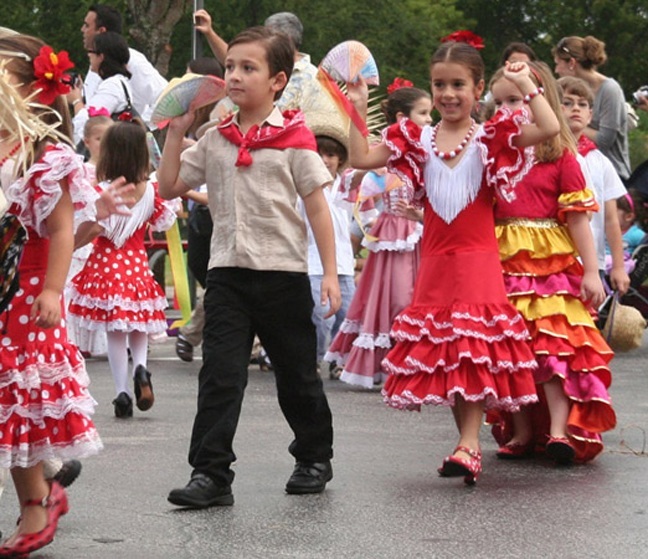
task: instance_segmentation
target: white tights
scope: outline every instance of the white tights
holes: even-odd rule
[[[107,334],[107,343],[108,359],[115,386],[116,394],[126,391],[132,398],[133,394],[128,372],[128,348],[130,348],[133,365],[133,372],[138,365],[146,367],[147,363],[148,339],[148,335],[144,332],[137,331],[129,332],[123,332],[109,331]]]

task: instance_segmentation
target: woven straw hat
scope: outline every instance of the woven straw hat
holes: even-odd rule
[[[305,117],[306,123],[315,136],[327,136],[334,139],[344,146],[348,154],[349,148],[349,132],[350,120],[344,117],[335,109],[330,111],[311,111],[305,112]]]
[[[613,350],[621,352],[629,351],[640,347],[642,343],[643,333],[646,326],[646,321],[638,310],[633,307],[621,304],[616,297],[613,300],[607,320],[603,330],[603,334]]]

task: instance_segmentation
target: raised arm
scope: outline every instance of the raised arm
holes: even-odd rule
[[[544,96],[537,93],[538,88],[530,77],[530,68],[525,62],[507,62],[504,71],[504,77],[514,83],[523,95],[530,98],[528,104],[533,116],[534,123],[522,126],[522,133],[515,140],[515,144],[520,147],[527,147],[547,140],[560,133],[560,124],[556,115]]]
[[[189,112],[181,116],[173,118],[168,126],[168,131],[163,150],[160,165],[157,171],[157,176],[159,188],[159,193],[162,198],[171,199],[181,196],[190,190],[190,187],[183,182],[179,177],[180,165],[180,155],[183,149],[184,136],[192,123],[195,116],[193,112]]]
[[[212,26],[212,19],[209,13],[203,9],[199,9],[194,14],[194,26],[206,39],[216,59],[223,64],[225,62],[228,44],[214,30]]]
[[[362,135],[358,128],[354,125],[352,120],[350,130],[350,165],[357,169],[375,169],[385,166],[391,153],[388,147],[383,143],[370,147],[366,137]],[[347,83],[347,90],[349,99],[358,112],[362,119],[366,121],[368,100],[368,88],[365,80],[361,76],[355,84]]]

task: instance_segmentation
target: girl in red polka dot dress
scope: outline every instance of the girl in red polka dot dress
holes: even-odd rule
[[[18,269],[19,289],[5,310],[0,313],[0,467],[10,469],[20,506],[19,521],[14,533],[0,544],[0,557],[22,557],[52,542],[60,516],[69,512],[65,490],[55,481],[47,482],[42,464],[53,459],[70,460],[94,454],[103,447],[91,418],[96,405],[88,390],[89,381],[82,355],[67,339],[62,293],[74,246],[73,215],[75,211],[93,220],[97,195],[88,183],[82,161],[70,146],[71,130],[62,75],[71,66],[66,53],[55,53],[38,39],[22,35],[0,37],[0,182],[10,205],[8,212],[18,218],[29,235]]]
[[[147,368],[148,335],[163,334],[168,329],[164,311],[167,306],[166,296],[150,271],[144,244],[145,231],[149,225],[159,232],[170,228],[176,218],[176,201],[164,201],[157,195],[157,184],[149,179],[149,157],[145,129],[136,122],[120,122],[107,129],[102,140],[96,173],[98,181],[109,181],[121,176],[136,185],[132,196],[137,202],[130,208],[131,216],[113,215],[98,223],[81,225],[77,234],[79,242],[88,242],[97,236],[93,250],[81,272],[73,278],[68,313],[75,326],[90,331],[90,343],[93,333],[107,332],[108,357],[117,396],[113,402],[115,417],[131,417],[133,413],[133,393],[139,410],[146,411],[153,405],[154,398],[150,374]],[[130,388],[128,365],[128,347],[133,361],[133,392]]]

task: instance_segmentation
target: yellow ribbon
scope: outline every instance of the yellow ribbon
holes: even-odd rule
[[[188,279],[179,227],[177,220],[171,228],[166,231],[166,236],[173,280],[176,297],[180,308],[182,318],[174,322],[169,328],[172,329],[181,327],[189,321],[191,316],[191,302]]]

